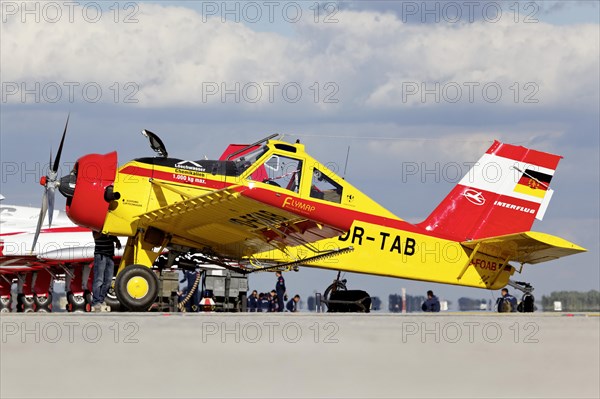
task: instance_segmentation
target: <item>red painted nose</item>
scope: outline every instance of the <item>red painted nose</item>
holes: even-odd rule
[[[109,203],[105,199],[105,192],[107,187],[113,184],[116,176],[117,164],[117,152],[112,152],[104,155],[98,154],[92,154],[86,155],[80,158],[75,167],[76,175],[76,182],[72,198],[67,200],[66,213],[73,222],[80,226],[89,228],[96,231],[101,231],[108,211]]]

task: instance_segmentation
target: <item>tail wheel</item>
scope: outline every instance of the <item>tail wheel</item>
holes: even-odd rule
[[[45,295],[39,295],[35,294],[33,298],[36,306],[36,312],[40,312],[44,313],[51,312],[52,310],[52,295],[53,294],[49,293]]]
[[[36,311],[35,310],[35,303],[33,297],[29,296],[25,296],[24,294],[18,294],[17,301],[17,312],[27,313]]]
[[[360,290],[341,290],[333,292],[329,300],[336,302],[328,304],[328,312],[348,312],[369,313],[371,306],[371,297],[366,291]]]
[[[323,297],[324,300],[327,301],[331,299],[331,295],[336,292],[341,291],[346,291],[347,289],[346,284],[346,280],[340,280],[338,276],[338,279],[334,280],[332,284],[328,286],[324,292]],[[328,303],[328,308],[330,311],[330,306]]]
[[[11,312],[11,296],[10,295],[6,296],[0,297],[0,313],[6,313]]]
[[[67,310],[70,312],[84,312],[89,311],[89,304],[86,303],[85,297],[81,295],[77,295],[73,294],[70,290],[67,294]]]
[[[158,279],[155,273],[148,267],[140,265],[130,265],[118,274],[115,283],[115,289],[116,295],[120,303],[132,311],[147,311],[157,298],[158,294]]]
[[[535,311],[536,309],[534,296],[530,293],[525,293],[522,298],[522,300],[517,307],[517,311],[519,312],[523,312],[530,313]]]

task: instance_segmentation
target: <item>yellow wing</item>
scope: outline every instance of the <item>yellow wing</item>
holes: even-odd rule
[[[329,238],[342,234],[340,230],[327,226],[323,226],[279,208],[276,208],[243,196],[233,188],[227,188],[178,202],[138,216],[140,221],[139,227],[145,229],[152,227],[171,235],[170,244],[190,246],[219,256],[237,259],[274,249],[285,250],[285,247],[311,243],[325,238]]]
[[[462,245],[475,251],[499,258],[522,263],[535,264],[586,251],[586,249],[559,237],[544,233],[530,231],[521,233],[487,238],[462,242]]]

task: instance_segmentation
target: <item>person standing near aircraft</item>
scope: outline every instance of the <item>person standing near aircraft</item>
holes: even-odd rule
[[[297,312],[297,305],[300,300],[300,296],[299,295],[295,295],[294,297],[287,302],[286,306],[286,310],[290,312]]]
[[[277,299],[277,305],[278,303],[277,311],[279,312],[283,312],[285,304],[284,303],[284,298],[286,291],[285,281],[280,271],[276,272],[277,279],[275,291],[276,291]]]
[[[95,244],[94,254],[93,281],[92,292],[93,296],[92,301],[92,312],[100,312],[106,295],[111,284],[114,273],[114,262],[113,258],[115,253],[115,244],[117,249],[121,249],[121,244],[116,236],[108,235],[97,232],[93,232]]]
[[[259,301],[258,294],[256,290],[253,290],[247,301],[247,311],[250,312],[257,312],[258,310]]]
[[[425,312],[439,312],[440,310],[440,303],[438,297],[434,295],[432,290],[428,290],[430,291],[427,291],[427,299],[423,304],[421,309]]]
[[[501,297],[497,301],[496,305],[497,305],[498,312],[517,312],[517,299],[509,293],[508,288],[503,288],[501,291]]]

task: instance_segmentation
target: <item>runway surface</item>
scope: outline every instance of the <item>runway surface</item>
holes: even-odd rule
[[[371,314],[367,315],[297,314],[129,314],[125,313],[79,314],[1,314],[0,319],[2,336],[0,346],[0,398],[69,398],[266,397],[488,397],[600,398],[600,317],[596,314],[529,314],[501,315],[494,313],[449,313],[430,315]]]

